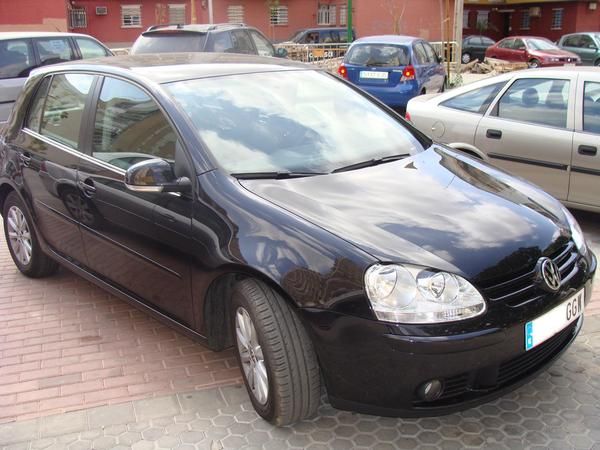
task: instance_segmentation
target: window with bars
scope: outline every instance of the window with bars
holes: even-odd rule
[[[244,5],[230,5],[227,9],[227,17],[229,23],[244,23]]]
[[[483,31],[487,30],[487,29],[489,25],[489,11],[478,11],[477,14],[477,27],[478,29]]]
[[[317,25],[336,25],[336,5],[319,5],[318,10]]]
[[[469,27],[469,15],[470,11],[468,10],[463,10],[463,29],[468,29]]]
[[[562,29],[563,21],[564,9],[562,8],[557,8],[552,10],[552,20],[551,29],[554,30],[558,30]]]
[[[87,17],[85,8],[71,8],[69,11],[69,28],[73,29],[74,28],[87,28]]]
[[[270,25],[288,25],[288,6],[278,6],[270,8]]]
[[[526,9],[521,12],[521,27],[519,27],[523,30],[529,30],[530,28],[530,20],[531,20],[530,16],[529,9]]]
[[[186,24],[185,4],[169,4],[168,7],[169,19],[169,23],[174,24]]]
[[[339,16],[339,25],[343,26],[347,25],[347,5],[340,5]]]
[[[121,5],[121,23],[123,28],[138,28],[142,26],[141,5]]]

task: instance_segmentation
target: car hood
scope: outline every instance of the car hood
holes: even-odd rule
[[[558,49],[553,50],[531,50],[529,53],[532,55],[542,57],[564,57],[577,58],[578,56],[571,52],[564,50]]]
[[[285,180],[244,180],[239,182],[249,191],[327,230],[357,246],[379,260],[387,262],[405,262],[458,273],[476,282],[492,279],[530,266],[544,253],[553,251],[570,236],[562,206],[553,198],[526,182],[458,153],[437,146],[407,159],[358,170],[327,175]]]

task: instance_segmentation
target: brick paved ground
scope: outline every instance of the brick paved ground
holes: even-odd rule
[[[213,353],[69,272],[61,271],[57,276],[42,280],[30,280],[20,275],[10,259],[4,240],[0,236],[0,422],[28,423],[29,419],[104,405],[129,404],[134,400],[240,383],[240,373],[231,352]],[[596,251],[600,255],[600,215],[576,213]],[[587,310],[587,317],[600,313],[600,283],[596,283],[594,300]],[[594,384],[593,393],[597,405],[600,389]],[[600,348],[600,340],[596,340],[595,352]],[[595,365],[591,370],[600,375]],[[578,352],[571,349],[569,355]]]

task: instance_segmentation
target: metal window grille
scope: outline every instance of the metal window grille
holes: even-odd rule
[[[69,12],[69,28],[87,28],[87,17],[85,8],[72,8]]]
[[[186,24],[185,4],[168,4],[169,19],[169,23],[174,24]]]
[[[343,26],[347,25],[347,5],[341,5],[340,7],[339,16],[340,14],[339,21],[339,25]]]
[[[276,7],[272,7],[270,11],[270,25],[288,25],[288,6],[278,6]]]
[[[319,5],[317,21],[318,25],[336,25],[336,5]]]
[[[562,29],[563,21],[564,9],[560,8],[556,8],[558,9],[553,9],[552,16],[552,20],[551,29],[555,30],[559,30]]]
[[[464,29],[469,28],[469,15],[470,11],[468,10],[463,10],[463,27]]]
[[[232,5],[227,7],[227,14],[228,22],[231,23],[243,23],[244,21],[244,6],[240,5]]]
[[[126,28],[131,27],[141,27],[142,23],[141,10],[141,5],[121,5],[121,19],[122,27]]]
[[[477,14],[477,24],[478,28],[482,30],[486,30],[488,28],[489,22],[489,11],[478,11]]]
[[[530,15],[529,10],[524,10],[523,12],[522,10],[521,21],[521,29],[526,30],[530,29]]]

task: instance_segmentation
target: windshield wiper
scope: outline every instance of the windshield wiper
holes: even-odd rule
[[[375,158],[341,167],[334,170],[330,173],[336,173],[354,170],[377,165],[398,160],[403,159],[410,156],[410,154],[399,154],[379,158]]]
[[[255,172],[233,173],[230,175],[238,179],[281,179],[298,178],[314,176],[319,175],[324,175],[327,173],[321,172],[312,172],[290,171],[274,171],[270,172]]]
[[[369,62],[371,63],[366,63],[365,66],[370,67],[383,67],[388,66],[388,64],[384,62]]]

